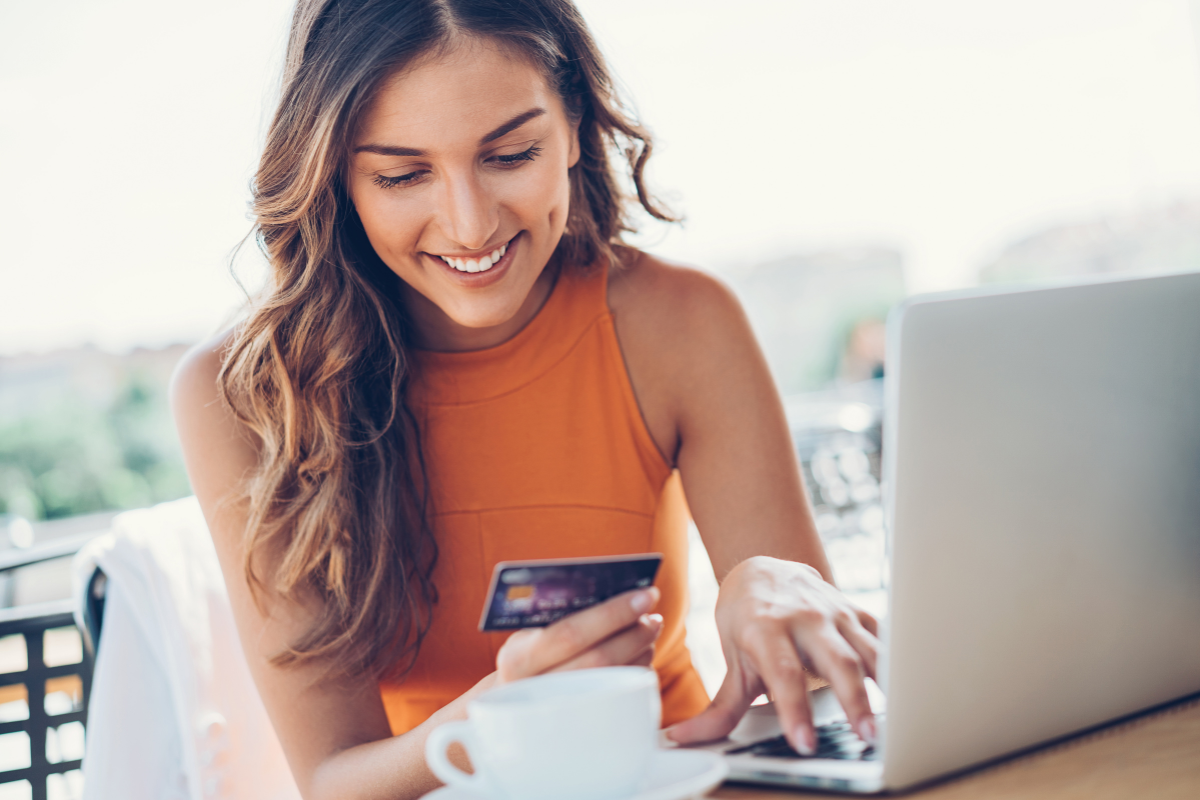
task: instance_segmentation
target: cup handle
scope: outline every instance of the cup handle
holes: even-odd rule
[[[486,794],[484,781],[479,771],[479,763],[475,755],[476,750],[474,733],[468,721],[451,721],[440,726],[432,731],[426,741],[425,752],[427,763],[434,775],[448,785],[458,786]],[[465,773],[450,762],[446,754],[448,746],[456,741],[463,745],[476,770],[474,774]]]

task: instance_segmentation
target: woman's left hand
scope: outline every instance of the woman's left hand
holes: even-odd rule
[[[780,723],[789,743],[801,754],[815,753],[816,737],[807,695],[806,669],[828,680],[855,731],[866,743],[875,744],[876,728],[863,679],[875,677],[880,646],[875,618],[853,605],[815,569],[805,564],[765,557],[753,557],[735,566],[723,580],[716,608],[717,627],[728,668],[727,676],[709,708],[694,718],[669,728],[668,737],[680,743],[716,740],[730,733],[757,697],[765,692],[773,699]]]

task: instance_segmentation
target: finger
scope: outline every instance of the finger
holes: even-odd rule
[[[598,644],[576,657],[554,667],[551,671],[562,671],[634,664],[653,657],[654,645],[663,627],[663,618],[656,613],[640,617],[636,624]]]
[[[866,743],[876,744],[877,730],[864,683],[865,669],[862,660],[833,625],[829,625],[819,632],[805,631],[799,633],[799,644],[805,649],[818,672],[828,680],[852,727]]]
[[[497,670],[505,680],[512,680],[545,672],[579,655],[618,632],[635,624],[640,616],[651,610],[658,601],[660,594],[658,589],[652,586],[645,589],[624,593],[583,611],[568,616],[544,628],[522,630],[511,636],[497,654]]]
[[[877,676],[878,657],[881,645],[878,639],[874,633],[858,624],[854,619],[838,623],[838,631],[856,652],[862,661],[865,674],[874,680]]]
[[[878,621],[875,616],[860,608],[854,607],[854,612],[860,625],[868,631],[873,637],[879,637],[879,626]]]
[[[668,728],[665,733],[673,741],[684,744],[717,740],[725,737],[734,729],[753,701],[762,691],[762,683],[745,675],[736,663],[731,665],[721,686],[708,708],[697,716]]]
[[[816,753],[816,737],[808,697],[805,671],[795,644],[787,631],[772,625],[759,634],[744,638],[743,648],[753,667],[761,677],[772,698],[784,735],[795,750],[805,756]]]

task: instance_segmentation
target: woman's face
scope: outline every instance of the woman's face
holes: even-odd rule
[[[578,136],[557,95],[534,65],[484,39],[469,38],[445,55],[426,57],[384,83],[356,133],[348,182],[350,194],[375,252],[406,283],[405,302],[417,325],[422,347],[457,351],[492,346],[510,337],[532,318],[547,295],[551,281],[542,273],[566,226],[569,198],[568,168],[578,161]]]

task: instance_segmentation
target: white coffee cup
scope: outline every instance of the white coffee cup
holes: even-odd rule
[[[433,773],[448,785],[463,787],[489,798],[508,800],[621,800],[636,794],[645,784],[657,745],[661,708],[657,674],[645,667],[610,667],[550,674],[517,681],[492,689],[468,703],[468,720],[450,722],[436,728],[426,741],[426,759]],[[456,741],[465,747],[475,773],[470,775],[454,766],[446,757],[447,746]]]

